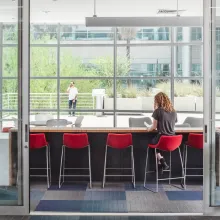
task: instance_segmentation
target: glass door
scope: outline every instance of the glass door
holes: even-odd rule
[[[204,0],[204,60],[204,83],[204,101],[205,105],[204,106],[204,195],[204,214],[209,215],[220,215],[220,36],[220,24],[219,20],[220,12],[220,0]]]
[[[29,93],[29,0],[14,0],[16,1],[1,0],[0,3],[0,215],[24,215],[29,213],[29,164],[28,135],[29,99],[28,95]]]

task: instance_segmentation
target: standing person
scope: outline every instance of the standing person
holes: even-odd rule
[[[69,112],[69,116],[75,116],[75,112],[77,101],[78,90],[77,89],[75,86],[75,84],[73,81],[69,84],[71,85],[67,88],[67,92],[69,95],[69,107],[70,111]],[[71,111],[72,107],[75,110]]]
[[[146,131],[150,132],[157,129],[157,133],[158,132],[151,142],[151,144],[156,144],[160,141],[159,140],[162,135],[170,136],[175,135],[175,131],[174,130],[175,124],[177,121],[177,114],[169,98],[165,93],[161,92],[155,96],[154,101],[154,111],[152,115],[153,119],[153,123],[152,126]],[[157,158],[159,167],[162,171],[164,170],[168,170],[169,168],[164,158],[159,150],[157,150]]]

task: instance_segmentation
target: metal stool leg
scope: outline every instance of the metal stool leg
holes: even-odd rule
[[[50,150],[50,146],[48,143],[49,153],[49,170],[50,182],[50,186],[52,181],[51,172],[51,155]]]
[[[155,148],[155,153],[156,167],[156,192],[158,192],[158,167],[157,154],[156,150]]]
[[[47,181],[48,189],[50,187],[49,174],[49,149],[47,145],[46,148],[46,159],[47,169],[46,167],[47,171]]]
[[[61,183],[62,169],[63,158],[64,144],[62,147],[61,159],[60,164],[60,168],[59,181],[59,189],[61,187]]]
[[[102,186],[104,189],[105,181],[106,175],[105,177],[106,173],[106,164],[107,156],[107,152],[108,146],[106,145],[105,153],[104,166],[103,178],[103,182]]]
[[[184,159],[185,157],[184,166],[184,172],[185,176],[184,183],[183,183],[185,190],[186,188],[186,182],[187,168],[187,161],[188,151],[187,153],[188,148],[186,144],[185,146],[185,154]]]
[[[132,165],[132,174],[133,184],[134,189],[135,187],[135,172],[134,159],[133,146],[131,146],[131,151]]]
[[[146,161],[145,168],[144,184],[144,188],[146,185],[146,180],[147,170],[148,160],[149,146],[147,149]]]
[[[66,152],[65,154],[66,150],[66,148],[64,145],[63,154],[63,167],[62,172],[63,170],[63,179],[62,183],[64,183],[65,177],[65,170],[66,156],[65,158]]]
[[[179,152],[180,159],[181,163],[182,171],[182,175],[184,182],[184,190],[185,188],[185,176],[184,169],[183,162],[181,154],[180,148],[178,148]]]
[[[169,170],[170,168],[169,173],[169,184],[171,184],[171,173],[172,163],[171,159],[172,157],[172,153],[170,151],[170,165]]]
[[[89,166],[89,170],[90,184],[90,188],[92,188],[92,180],[91,167],[91,158],[90,145],[88,145],[88,152]]]

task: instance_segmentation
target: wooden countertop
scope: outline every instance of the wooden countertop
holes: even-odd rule
[[[41,132],[45,133],[50,132],[74,132],[78,133],[82,132],[91,133],[124,133],[128,132],[135,133],[144,133],[146,132],[146,128],[83,128],[65,127],[31,127],[30,130],[31,133],[37,133]],[[189,128],[183,127],[185,128],[176,128],[175,131],[177,133],[189,133],[193,132],[195,133],[199,133],[203,132],[203,128]],[[16,129],[11,129],[10,131],[12,132],[16,132],[18,130]],[[154,131],[152,132],[157,132],[155,131]]]

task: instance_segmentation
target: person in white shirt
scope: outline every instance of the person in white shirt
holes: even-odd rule
[[[67,88],[67,92],[69,95],[69,109],[70,109],[69,114],[71,117],[71,115],[75,116],[75,112],[77,101],[78,90],[77,89],[75,86],[74,82],[71,82],[69,87]],[[73,108],[73,111],[70,110]]]

